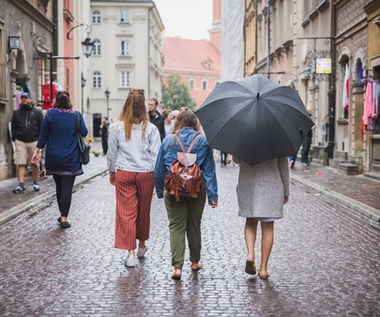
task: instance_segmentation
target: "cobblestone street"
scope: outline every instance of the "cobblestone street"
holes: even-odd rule
[[[125,252],[113,248],[115,208],[114,189],[109,185],[108,177],[97,177],[74,193],[70,220],[73,227],[65,231],[55,224],[58,214],[56,202],[43,209],[26,213],[0,227],[0,273],[0,316],[84,316],[88,315],[105,316],[380,316],[380,232],[339,204],[325,200],[316,193],[306,191],[299,185],[292,183],[290,201],[285,208],[285,217],[275,225],[275,242],[269,265],[270,277],[268,281],[248,277],[244,272],[245,260],[245,245],[243,233],[244,219],[238,218],[235,190],[238,167],[218,168],[218,176],[220,201],[217,209],[206,208],[203,220],[203,236],[202,261],[205,268],[197,273],[190,272],[190,263],[187,257],[181,282],[169,279],[171,274],[168,223],[163,201],[154,197],[151,215],[151,234],[148,253],[136,269],[128,269],[124,267]],[[260,262],[260,254],[256,250],[256,264]]]

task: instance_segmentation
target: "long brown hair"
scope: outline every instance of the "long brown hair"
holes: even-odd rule
[[[132,130],[133,124],[138,124],[142,123],[143,129],[142,135],[142,139],[144,139],[146,130],[147,124],[149,120],[145,103],[144,89],[132,88],[129,93],[119,117],[119,120],[124,123],[125,134],[125,138],[130,141]]]
[[[61,91],[57,92],[55,101],[54,108],[67,109],[72,109],[72,104],[70,100],[70,95],[68,91],[62,90],[64,91]]]
[[[200,127],[200,123],[198,118],[192,110],[189,110],[185,108],[185,109],[180,111],[175,122],[172,132],[172,134],[178,135],[180,130],[185,127],[189,127],[194,129],[195,131],[200,132],[201,128]]]

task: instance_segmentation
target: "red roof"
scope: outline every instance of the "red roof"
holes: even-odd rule
[[[164,66],[164,70],[176,70],[207,73],[215,73],[220,74],[220,53],[216,47],[210,42],[206,40],[197,40],[185,39],[178,37],[166,37],[163,42]]]

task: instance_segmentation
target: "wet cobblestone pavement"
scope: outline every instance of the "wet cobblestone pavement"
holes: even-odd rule
[[[325,188],[346,196],[376,209],[380,210],[380,181],[359,175],[347,175],[340,171],[331,167],[312,164],[306,169],[302,168],[300,163],[297,161],[297,167],[291,171],[292,175],[296,175],[302,177],[302,179],[319,185]]]
[[[296,184],[291,185],[290,201],[285,210],[285,218],[275,224],[275,242],[269,266],[271,275],[268,281],[247,277],[244,272],[245,248],[243,233],[244,219],[237,217],[235,187],[238,169],[232,166],[218,170],[220,193],[220,206],[216,209],[206,208],[203,220],[203,238],[202,261],[205,268],[197,273],[191,272],[187,257],[181,282],[170,280],[171,269],[167,219],[162,200],[154,199],[151,213],[152,223],[148,253],[136,269],[126,269],[123,264],[125,252],[113,248],[115,205],[113,188],[108,184],[108,177],[98,177],[73,194],[71,218],[72,228],[64,231],[56,225],[57,207],[54,202],[45,209],[30,211],[0,227],[0,315],[5,316],[285,316],[379,316],[380,308],[380,232],[342,206],[305,191]],[[256,252],[257,264],[261,255]]]

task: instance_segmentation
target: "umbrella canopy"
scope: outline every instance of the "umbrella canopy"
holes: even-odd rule
[[[290,87],[278,84],[260,75],[255,75],[234,81],[228,81],[218,84],[196,112],[211,147],[234,155],[248,164],[254,165],[267,160],[292,155],[296,155],[302,142],[303,136],[307,134],[313,123],[297,91]]]

